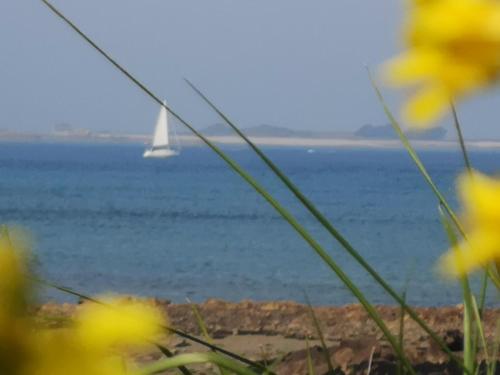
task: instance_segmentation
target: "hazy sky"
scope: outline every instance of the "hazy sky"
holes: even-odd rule
[[[402,12],[403,0],[209,0],[53,0],[54,4],[124,65],[167,101],[175,109],[199,128],[219,121],[183,82],[182,77],[188,77],[243,127],[265,123],[297,129],[330,130],[334,131],[353,130],[366,123],[381,124],[387,122],[368,82],[364,63],[375,69],[385,59],[397,52],[399,45],[398,29]],[[65,122],[93,130],[145,133],[152,132],[158,109],[154,103],[121,75],[37,0],[1,0],[0,5],[0,128],[48,132],[54,124]],[[491,93],[459,107],[467,137],[474,138],[500,138],[500,95]],[[384,89],[396,111],[397,107],[394,92]]]

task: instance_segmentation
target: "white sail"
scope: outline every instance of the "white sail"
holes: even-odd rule
[[[162,106],[157,120],[153,137],[151,148],[144,151],[143,157],[148,158],[166,158],[171,156],[175,156],[179,154],[176,150],[172,148],[169,136],[168,113],[167,109],[163,106]]]
[[[152,145],[153,149],[161,148],[165,148],[169,146],[168,123],[168,117],[167,110],[162,106],[158,117],[155,129]]]

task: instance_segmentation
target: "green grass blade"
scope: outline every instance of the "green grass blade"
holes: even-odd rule
[[[334,372],[334,366],[332,362],[330,357],[328,348],[325,341],[323,333],[321,327],[307,294],[305,296],[309,312],[314,326],[320,341],[328,368],[330,374]]]
[[[306,345],[307,357],[307,361],[308,375],[315,375],[315,372],[312,360],[310,349],[309,341],[306,337]],[[333,370],[330,370],[332,374],[333,374]]]
[[[236,124],[232,121],[202,92],[189,80],[185,79],[188,85],[231,127],[249,146],[274,173],[317,220],[337,241],[373,278],[399,305],[403,307],[410,317],[421,326],[449,357],[460,365],[460,360],[450,351],[444,342],[418,315],[414,310],[403,301],[399,295],[360,254],[351,244],[331,223],[300,190],[265,154],[262,150],[251,141],[239,128]]]
[[[236,172],[266,200],[293,228],[313,249],[330,267],[358,300],[381,330],[386,338],[397,354],[405,363],[405,365],[410,372],[414,373],[410,364],[403,353],[400,352],[396,340],[391,333],[374,308],[369,302],[364,295],[351,280],[326,252],[284,207],[283,207],[254,179],[241,167],[224,153],[214,144],[197,131],[188,123],[173,111],[166,105],[144,85],[103,50],[85,34],[73,23],[46,0],[41,0],[52,12],[60,18],[121,72],[160,105],[165,108],[176,118],[226,162],[230,168]]]
[[[371,84],[382,107],[393,128],[397,134],[408,153],[414,162],[427,183],[437,198],[439,202],[445,209],[455,225],[458,229],[463,237],[466,237],[464,230],[456,215],[442,193],[440,191],[435,184],[424,165],[412,146],[407,137],[402,130],[398,122],[387,105],[383,96],[372,76],[370,71],[368,68],[368,73]]]
[[[203,336],[207,342],[212,343],[213,343],[213,339],[212,338],[209,334],[204,321],[198,309],[195,304],[193,304],[188,298],[188,302],[192,310],[193,314],[195,317],[197,324],[201,331]]]
[[[477,303],[473,295],[471,299],[477,329],[481,343],[483,347],[485,358],[488,364],[491,362],[488,351],[488,346],[482,323],[481,317]],[[476,351],[473,352],[476,353]]]
[[[499,279],[497,271],[491,269],[491,266],[486,267],[486,269],[488,276],[489,280],[492,281],[495,286],[499,291],[500,289],[500,279]]]
[[[176,368],[187,365],[194,364],[212,363],[239,375],[256,375],[259,374],[246,367],[242,366],[237,362],[213,352],[209,352],[205,353],[199,353],[181,354],[171,358],[162,360],[146,367],[138,373],[142,375],[147,375],[160,373],[170,369]]]
[[[464,304],[463,330],[464,332],[463,336],[464,348],[464,366],[472,373],[474,373],[476,352],[475,352],[472,326],[473,320],[472,294],[469,283],[468,278],[465,276],[460,279],[462,288]],[[446,215],[441,206],[438,207],[438,208],[442,224],[450,243],[450,246],[455,249],[458,244],[458,240],[454,231],[454,227]]]
[[[155,345],[160,352],[166,356],[164,357],[170,358],[174,357],[174,355],[169,349],[164,346],[157,344],[155,344]],[[192,373],[184,366],[179,366],[178,369],[183,375],[192,375]]]
[[[405,316],[405,310],[403,306],[401,306],[400,311],[399,328],[399,332],[398,339],[401,350],[404,351],[404,332],[405,326],[404,322]],[[406,300],[408,285],[408,278],[406,283],[403,289],[402,295],[402,299],[406,304]],[[402,375],[404,374],[404,370],[401,363],[399,362],[398,361],[397,373],[398,375]]]
[[[488,272],[486,271],[485,270],[481,280],[481,284],[479,298],[480,301],[479,306],[479,312],[482,317],[486,301],[486,297],[488,285]]]
[[[493,345],[492,360],[489,367],[489,375],[494,375],[496,374],[496,370],[498,359],[499,350],[500,344],[500,321],[498,320],[497,320],[495,329],[494,340]]]
[[[450,103],[454,126],[459,140],[459,143],[466,168],[469,173],[472,171],[472,168],[469,156],[466,147],[461,127],[456,108],[453,102],[451,103]]]
[[[188,298],[187,300],[191,308],[197,322],[198,327],[199,327],[205,340],[211,344],[214,344],[213,338],[209,335],[208,330],[199,310],[196,305],[192,303]],[[227,370],[217,365],[216,365],[221,375],[228,375]]]

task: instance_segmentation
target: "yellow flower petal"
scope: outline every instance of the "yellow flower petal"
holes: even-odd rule
[[[415,84],[434,77],[441,68],[443,61],[443,56],[438,52],[434,50],[422,50],[409,51],[387,62],[383,69],[383,74],[387,81],[393,85],[402,85]]]
[[[467,241],[465,241],[458,247],[450,250],[439,260],[439,267],[444,275],[451,277],[460,277],[486,266],[491,262],[500,259],[500,233],[479,231],[469,235]]]
[[[463,202],[468,218],[474,225],[479,226],[485,229],[489,228],[498,230],[500,233],[500,180],[492,178],[480,173],[476,172],[471,176],[464,175],[459,179],[458,188],[462,202]]]
[[[442,116],[448,109],[450,105],[450,97],[448,92],[444,88],[435,86],[436,87],[425,88],[415,95],[412,98],[406,105],[403,110],[403,115],[414,127],[422,129],[428,128],[430,126],[430,122],[435,120]]]

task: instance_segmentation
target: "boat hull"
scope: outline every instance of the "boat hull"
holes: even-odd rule
[[[161,149],[153,150],[149,149],[144,152],[143,157],[146,158],[166,158],[179,155],[180,154],[176,151],[171,149]]]

